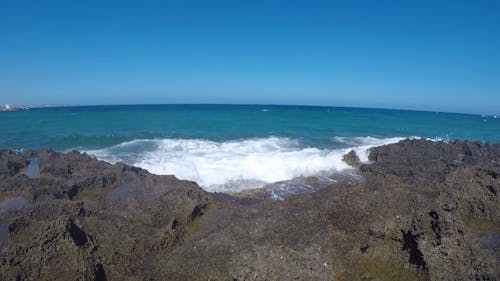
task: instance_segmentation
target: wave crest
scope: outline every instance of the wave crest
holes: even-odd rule
[[[341,160],[343,156],[353,148],[363,162],[368,160],[367,151],[370,147],[397,142],[403,138],[378,139],[369,137],[363,138],[334,138],[334,142],[342,142],[348,146],[344,148],[332,149],[323,149],[301,146],[297,140],[277,137],[262,138],[217,142],[199,139],[146,139],[130,141],[106,148],[87,152],[95,155],[100,159],[113,163],[118,161],[143,168],[152,173],[161,175],[172,174],[181,179],[194,181],[208,191],[237,191],[245,189],[262,187],[264,184],[293,179],[294,178],[312,176],[329,171],[336,172],[351,168]]]

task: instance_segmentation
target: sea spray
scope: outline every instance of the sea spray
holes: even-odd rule
[[[127,142],[106,148],[87,152],[95,155],[100,159],[111,162],[122,162],[143,168],[152,173],[161,175],[172,174],[181,179],[194,181],[208,191],[236,192],[245,189],[258,188],[271,183],[290,180],[296,178],[322,175],[344,171],[353,168],[342,161],[342,156],[354,149],[362,161],[368,161],[368,149],[375,146],[398,142],[403,138],[394,138],[380,139],[369,137],[341,138],[332,138],[332,149],[323,149],[301,145],[298,140],[278,137],[268,137],[220,142],[198,139],[144,139]]]

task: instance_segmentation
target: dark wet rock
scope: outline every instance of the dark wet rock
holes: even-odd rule
[[[402,249],[408,252],[409,254],[409,258],[408,262],[413,265],[415,265],[425,271],[427,271],[427,267],[426,263],[424,259],[423,253],[419,250],[418,241],[420,235],[416,234],[414,234],[410,231],[407,231],[402,233]]]
[[[77,225],[76,225],[72,218],[68,219],[64,222],[64,227],[66,232],[71,240],[75,246],[79,247],[84,245],[88,242],[88,238],[86,233]]]
[[[97,263],[94,267],[93,272],[93,276],[92,280],[97,281],[107,281],[105,271],[103,265],[99,263]]]
[[[362,181],[362,177],[357,170],[346,170],[348,171],[336,172],[332,172],[323,175],[306,177],[299,177],[284,181],[274,182],[276,183],[266,184],[263,188],[254,190],[246,190],[232,195],[241,198],[253,198],[257,199],[260,194],[260,198],[266,197],[270,197],[277,200],[282,200],[292,196],[310,193],[326,188],[338,182],[341,182],[345,184],[355,184]]]
[[[343,156],[343,161],[349,165],[355,167],[359,167],[360,163],[361,163],[359,158],[355,151],[353,150],[351,150],[351,151]]]
[[[459,141],[448,143],[419,140],[406,140],[399,143],[371,149],[369,164],[350,163],[359,166],[355,180],[340,177],[327,186],[276,200],[270,198],[271,187],[231,195],[206,193],[193,182],[179,180],[172,176],[151,175],[142,169],[119,164],[112,165],[78,152],[63,154],[49,150],[20,153],[0,150],[0,224],[0,280],[500,280],[500,198],[500,145]],[[39,178],[30,178],[25,175],[29,158],[38,158]],[[315,178],[304,178],[304,183],[313,186],[320,181]]]
[[[369,246],[370,245],[364,245],[360,247],[360,251],[363,253],[364,253],[368,250]]]

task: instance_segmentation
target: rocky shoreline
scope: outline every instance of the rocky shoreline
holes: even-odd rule
[[[262,190],[234,195],[207,193],[192,182],[179,180],[172,176],[153,175],[144,170],[118,163],[113,165],[78,152],[30,151],[22,153],[0,150],[0,280],[500,280],[500,145],[462,141],[447,143],[422,140],[405,140],[398,143],[370,149],[370,164],[360,164],[355,154],[346,155],[345,161],[356,167],[364,180],[357,182],[341,181],[314,193],[291,196],[281,201],[272,199]]]

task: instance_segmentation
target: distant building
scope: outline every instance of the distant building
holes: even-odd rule
[[[5,107],[1,108],[0,106],[0,111],[11,111],[23,109],[25,108],[19,107],[13,107],[8,104],[5,104]]]

